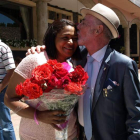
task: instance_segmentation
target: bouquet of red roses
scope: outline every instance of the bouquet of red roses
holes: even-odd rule
[[[24,83],[16,86],[16,93],[19,95],[24,95],[28,97],[30,99],[36,99],[43,95],[44,92],[49,92],[53,89],[64,89],[64,93],[67,94],[83,95],[83,87],[85,84],[88,78],[88,75],[80,65],[75,67],[73,72],[71,69],[73,68],[66,62],[60,63],[59,63],[55,60],[49,60],[48,62],[42,65],[36,67],[32,72],[32,76],[30,79],[26,79]]]
[[[22,83],[16,86],[16,91],[17,95],[24,95],[26,103],[35,108],[41,111],[48,110],[61,110],[66,111],[66,115],[70,116],[69,115],[73,109],[78,100],[79,96],[83,94],[86,87],[85,84],[88,78],[87,74],[81,66],[77,66],[73,69],[67,62],[60,63],[55,60],[48,60],[48,62],[42,65],[37,66],[32,72],[32,77],[29,79],[27,79]],[[67,139],[67,135],[65,130],[62,136],[62,132],[58,137],[58,133],[56,139]],[[58,125],[62,129],[66,128],[68,121],[66,123]]]

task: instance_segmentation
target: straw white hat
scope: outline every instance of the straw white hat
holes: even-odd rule
[[[84,18],[87,14],[88,14],[92,15],[103,22],[110,30],[114,38],[115,38],[119,37],[119,34],[117,29],[120,24],[120,21],[118,17],[114,11],[106,6],[105,6],[102,4],[99,3],[97,4],[90,9],[88,8],[81,8],[80,12]]]

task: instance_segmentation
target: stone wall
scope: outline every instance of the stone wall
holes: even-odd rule
[[[20,40],[21,39],[20,28],[18,27],[0,27],[0,38],[14,40],[12,39],[16,39]]]

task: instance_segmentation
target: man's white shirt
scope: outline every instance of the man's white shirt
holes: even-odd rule
[[[91,84],[91,88],[92,98],[94,95],[94,89],[97,77],[100,67],[102,63],[102,61],[104,57],[107,47],[107,45],[105,46],[101,49],[92,55],[93,59],[94,57],[93,65],[92,76],[91,80],[92,78]],[[83,111],[83,96],[85,95],[82,95],[79,100],[78,107],[78,117],[80,125],[84,126]],[[84,68],[86,71],[87,69],[87,63]],[[91,55],[87,54],[87,57]]]

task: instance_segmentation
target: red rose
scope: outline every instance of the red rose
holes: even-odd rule
[[[73,82],[70,82],[67,86],[66,85],[64,89],[67,91],[64,93],[68,94],[72,94],[81,95],[82,93],[82,88],[80,84],[77,84]]]
[[[30,80],[31,82],[39,85],[40,86],[46,82],[42,80],[42,81],[37,80],[39,81],[37,81],[33,76]]]
[[[49,68],[52,73],[53,71],[52,65],[51,67],[48,63],[47,63],[44,64],[40,66],[43,66]]]
[[[60,88],[58,89],[63,88],[63,84],[61,79],[59,79],[56,83],[56,88]]]
[[[51,67],[47,64],[43,64],[45,65],[38,66],[34,69],[32,73],[32,77],[38,82],[43,82],[44,84],[44,80],[46,80],[50,79],[51,76],[53,71]]]
[[[54,70],[61,70],[63,67],[64,66],[60,63],[58,63],[53,66]]]
[[[20,84],[16,86],[16,91],[17,95],[22,96],[23,94],[23,88],[22,84]]]
[[[79,65],[74,69],[74,71],[70,73],[71,78],[73,82],[76,82],[80,84],[85,84],[88,78],[87,72],[85,72],[83,68]]]
[[[63,87],[63,88],[71,82],[71,79],[67,76],[65,76],[61,79],[63,84],[62,83]]]
[[[52,88],[54,88],[55,87],[58,80],[53,74],[47,82],[47,87]]]
[[[57,60],[50,60],[52,59],[48,60],[48,62],[47,63],[51,66],[55,66],[53,65],[57,64]]]
[[[27,83],[29,84],[25,86],[23,86],[24,93],[22,93],[30,99],[35,99],[40,97],[43,93],[42,88],[36,84],[29,82],[31,83]],[[24,83],[22,84],[24,85]]]
[[[63,77],[56,82],[57,88],[63,88],[69,84],[70,81],[71,83],[71,79],[67,76],[65,76]]]
[[[24,95],[26,96],[30,99],[35,99],[39,97],[43,94],[43,92],[41,88],[41,87],[34,83],[31,83],[30,79],[26,79],[23,84],[17,85],[16,87],[16,91],[17,95],[21,95],[19,96]]]
[[[83,77],[81,78],[81,82],[79,82],[83,85],[87,82],[88,78],[89,78],[87,72],[85,72]]]
[[[32,82],[31,81],[30,79],[26,79],[23,84],[23,88],[25,86],[29,86],[27,85]]]
[[[56,77],[57,78],[59,79],[69,74],[67,70],[66,69],[62,69],[60,70],[56,70],[54,74]]]

